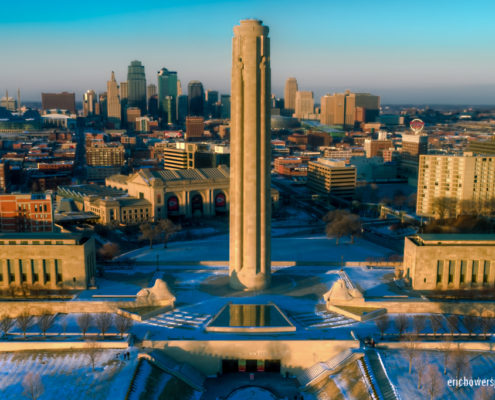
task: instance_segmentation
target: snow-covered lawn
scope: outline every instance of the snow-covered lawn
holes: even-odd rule
[[[272,238],[271,244],[272,248],[272,261],[330,261],[334,262],[347,261],[364,261],[371,257],[383,257],[391,254],[390,250],[379,246],[360,238],[355,239],[355,244],[350,244],[348,238],[342,238],[339,245],[336,245],[336,240],[322,235],[316,235],[292,238]],[[198,240],[186,242],[172,242],[165,250],[161,244],[154,245],[152,249],[146,247],[121,255],[119,259],[127,259],[131,258],[137,261],[157,262],[157,257],[159,261],[208,261],[229,260],[229,246],[228,235],[222,235],[205,240]]]
[[[457,376],[452,362],[448,363],[447,372],[443,375],[444,365],[443,351],[418,351],[417,356],[413,361],[411,374],[409,374],[409,361],[405,351],[391,350],[379,350],[388,375],[393,384],[397,389],[401,398],[405,400],[425,399],[431,397],[425,393],[425,387],[429,377],[424,374],[422,388],[418,389],[418,370],[421,366],[425,371],[428,365],[432,365],[439,369],[441,378],[438,384],[442,392],[434,399],[443,400],[448,400],[452,399],[463,400],[475,400],[476,392],[482,390],[478,388],[464,387],[456,390],[448,385],[448,379],[453,379]],[[466,378],[495,378],[495,354],[491,353],[468,352],[468,360],[470,368],[462,372],[460,376],[466,376]],[[424,358],[424,364],[418,361],[420,356]]]
[[[23,381],[28,373],[39,374],[44,391],[39,400],[57,400],[68,399],[73,400],[124,399],[137,362],[135,350],[131,350],[131,356],[129,361],[123,361],[122,354],[118,357],[119,350],[100,350],[97,355],[94,372],[88,354],[83,351],[65,351],[35,352],[0,353],[0,391],[2,400],[16,400],[29,399],[23,395]]]
[[[392,296],[398,294],[391,291],[390,285],[394,284],[389,282],[390,278],[392,278],[394,273],[394,269],[369,269],[365,267],[354,267],[350,268],[345,268],[345,271],[353,283],[364,291],[364,296]]]

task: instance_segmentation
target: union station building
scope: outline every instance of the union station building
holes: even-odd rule
[[[157,220],[172,217],[212,216],[226,213],[228,209],[229,189],[229,167],[221,166],[217,168],[154,171],[143,169],[129,176],[121,175],[115,175],[106,179],[105,186],[121,190],[128,194],[128,197],[108,199],[100,199],[96,202],[101,211],[93,210],[88,199],[88,211],[98,212],[103,223],[107,223],[116,220],[122,223],[141,222],[145,220]]]
[[[207,216],[224,215],[228,214],[230,199],[229,193],[230,173],[228,166],[221,165],[215,168],[173,170],[156,170],[142,169],[128,176],[119,174],[108,177],[105,181],[105,186],[93,185],[77,185],[58,188],[57,198],[72,198],[80,211],[91,212],[97,216],[100,223],[105,224],[113,222],[124,224],[136,224],[170,218],[174,219]],[[272,208],[276,210],[279,204],[279,191],[271,188]]]

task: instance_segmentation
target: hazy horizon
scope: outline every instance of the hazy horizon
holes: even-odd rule
[[[270,29],[271,46],[272,92],[282,98],[285,81],[290,75],[297,78],[300,90],[313,90],[317,103],[323,94],[349,90],[380,95],[384,104],[495,104],[495,52],[491,51],[495,28],[491,20],[495,5],[486,1],[463,2],[442,0],[432,3],[417,1],[410,5],[386,0],[377,4],[360,0],[349,2],[307,0],[304,4],[290,1],[206,1],[202,0],[175,2],[170,1],[144,0],[136,7],[135,2],[111,0],[103,3],[89,0],[82,4],[71,4],[56,0],[48,4],[31,1],[4,4],[0,20],[0,32],[5,39],[0,44],[3,61],[0,71],[0,96],[8,89],[11,96],[16,96],[17,88],[21,88],[21,98],[26,101],[39,101],[43,92],[75,91],[79,102],[85,90],[92,89],[99,93],[106,91],[106,83],[113,69],[119,82],[126,80],[127,68],[131,60],[138,59],[145,65],[148,84],[156,82],[156,72],[163,67],[177,71],[185,93],[189,80],[201,80],[206,90],[217,90],[221,93],[230,93],[231,43],[232,29],[242,18],[253,17],[261,19]]]

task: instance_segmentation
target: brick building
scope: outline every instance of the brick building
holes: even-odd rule
[[[43,194],[9,194],[7,195],[0,195],[0,231],[9,233],[20,232],[49,232],[53,231],[53,216],[52,201],[50,196]]]

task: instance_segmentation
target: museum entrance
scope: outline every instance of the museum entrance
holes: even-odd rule
[[[258,360],[254,359],[246,360],[243,359],[235,360],[222,359],[222,373],[224,374],[229,373],[246,372],[250,373],[255,372],[271,372],[280,373],[281,367],[281,360]]]

